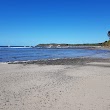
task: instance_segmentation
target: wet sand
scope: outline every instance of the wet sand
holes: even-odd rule
[[[66,59],[48,60],[42,61],[20,62],[14,62],[13,64],[1,63],[0,66],[0,110],[110,110],[110,59],[99,59],[83,58],[80,58],[76,59]]]

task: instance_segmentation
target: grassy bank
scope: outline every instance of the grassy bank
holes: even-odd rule
[[[103,46],[110,47],[110,40],[106,41],[103,43]]]

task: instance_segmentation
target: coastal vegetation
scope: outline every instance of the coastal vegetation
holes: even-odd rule
[[[85,45],[85,47],[89,46],[87,47],[94,46],[102,46],[103,43],[99,43],[87,44],[64,44],[66,43],[60,44],[55,43],[52,43],[48,44],[39,44],[35,47],[48,48],[64,48],[62,47],[66,48],[70,48],[79,46],[80,47],[84,47]]]
[[[109,38],[110,41],[110,32],[109,30],[107,34]]]
[[[65,43],[61,44],[52,43],[48,44],[39,44],[35,47],[40,47],[44,48],[48,47],[49,48],[55,48],[68,47],[68,48],[71,47],[78,47],[76,46],[83,47],[91,47],[89,46],[93,47],[97,46],[110,47],[110,40],[100,43],[95,43],[91,44],[93,43],[89,44],[90,43],[86,44],[63,44]]]
[[[79,44],[68,44],[64,43],[60,44],[55,43],[43,44],[39,44],[34,47],[48,48],[62,48],[65,47],[63,48],[67,47],[65,48],[69,47],[67,48],[72,47],[79,46],[79,47],[83,46],[81,47],[87,46],[85,47],[89,46],[88,47],[92,46],[90,47],[95,46],[97,46],[110,47],[110,32],[109,30],[107,34],[109,38],[109,40],[101,43],[93,43]]]
[[[109,38],[109,40],[104,42],[102,45],[106,47],[110,47],[110,32],[109,30],[107,34]]]
[[[110,40],[106,41],[102,44],[102,46],[109,47],[110,47]]]

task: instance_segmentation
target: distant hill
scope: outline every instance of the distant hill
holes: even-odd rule
[[[71,48],[77,46],[82,47],[86,46],[85,47],[89,46],[88,47],[92,46],[90,47],[98,46],[102,46],[103,43],[99,43],[89,44],[61,44],[51,43],[49,44],[39,44],[35,47],[46,48]]]
[[[65,47],[63,48],[67,47],[65,48],[69,47],[67,48],[72,47],[79,46],[79,47],[83,46],[82,47],[86,46],[85,47],[89,46],[88,47],[92,46],[90,47],[101,46],[106,47],[110,47],[110,40],[100,43],[94,43],[88,44],[90,43],[82,44],[63,44],[65,43],[61,44],[54,43],[46,44],[39,44],[35,47],[40,47],[44,48],[48,47],[46,48],[62,48]]]

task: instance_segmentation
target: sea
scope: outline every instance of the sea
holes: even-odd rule
[[[55,59],[63,58],[61,59],[66,58],[76,58],[85,57],[106,58],[110,58],[110,50],[94,49],[81,49],[77,48],[73,49],[68,48],[64,49],[62,48],[58,49],[46,48],[35,48],[27,47],[29,48],[23,47],[0,47],[0,62],[7,62],[20,61],[24,61],[39,60]]]

